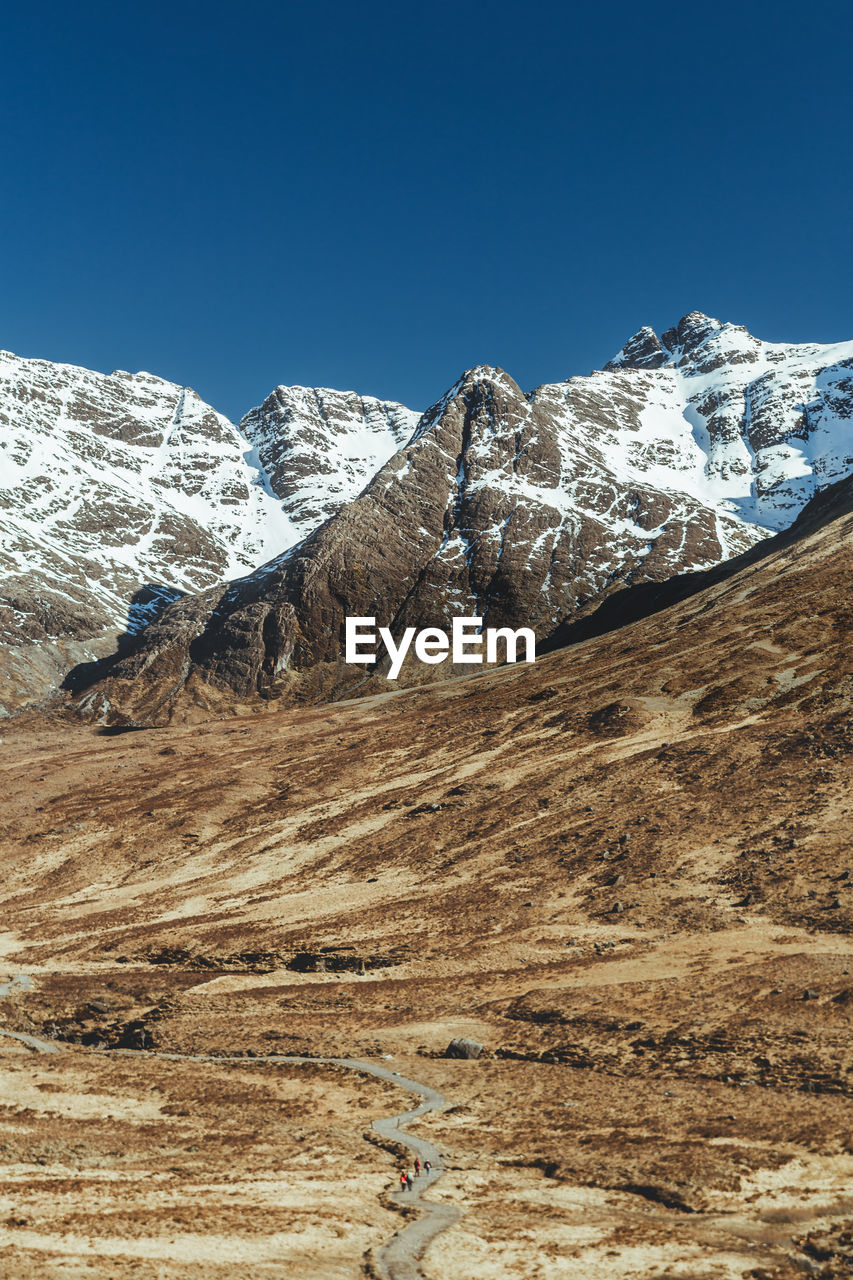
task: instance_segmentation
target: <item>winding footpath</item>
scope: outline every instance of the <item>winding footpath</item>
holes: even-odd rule
[[[339,1064],[387,1080],[410,1093],[420,1096],[422,1100],[418,1106],[408,1112],[375,1121],[372,1128],[380,1135],[403,1145],[423,1163],[428,1160],[432,1166],[429,1176],[422,1174],[416,1179],[412,1192],[393,1192],[393,1198],[400,1203],[415,1204],[421,1211],[421,1216],[395,1235],[379,1252],[379,1264],[388,1280],[420,1280],[421,1274],[417,1261],[434,1238],[454,1224],[461,1215],[461,1210],[450,1204],[424,1200],[421,1194],[445,1172],[442,1157],[438,1148],[425,1139],[404,1132],[399,1128],[428,1113],[444,1109],[447,1105],[445,1097],[438,1091],[379,1066],[347,1059],[337,1060]]]
[[[407,1078],[388,1068],[356,1059],[277,1055],[266,1055],[249,1058],[209,1055],[189,1055],[143,1050],[90,1050],[94,1053],[127,1056],[135,1058],[152,1057],[176,1061],[252,1065],[258,1063],[307,1065],[333,1065],[384,1080],[422,1099],[412,1110],[375,1120],[372,1127],[383,1138],[408,1149],[412,1156],[431,1163],[430,1175],[421,1174],[415,1181],[412,1191],[391,1191],[391,1199],[401,1206],[415,1206],[419,1211],[419,1216],[394,1235],[378,1252],[378,1264],[383,1280],[423,1280],[418,1261],[430,1243],[458,1220],[462,1211],[450,1204],[423,1199],[423,1193],[441,1177],[445,1169],[440,1150],[426,1139],[405,1132],[402,1127],[427,1114],[444,1109],[448,1103],[443,1094],[427,1085]],[[34,1051],[54,1054],[61,1051],[57,1044],[26,1034],[0,1029],[0,1035],[18,1040]],[[27,989],[31,981],[24,975],[17,975],[0,987],[0,998],[15,989]]]

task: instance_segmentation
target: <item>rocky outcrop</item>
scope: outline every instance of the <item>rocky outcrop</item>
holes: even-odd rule
[[[663,347],[660,340],[654,330],[648,326],[644,326],[629,339],[619,353],[604,366],[605,371],[613,371],[625,368],[643,369],[660,367],[665,364],[672,354]]]
[[[484,1047],[482,1043],[467,1037],[461,1037],[450,1040],[443,1057],[450,1059],[475,1060],[481,1057]]]

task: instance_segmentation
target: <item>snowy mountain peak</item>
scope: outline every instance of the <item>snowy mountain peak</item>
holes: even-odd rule
[[[658,368],[670,358],[670,352],[663,349],[661,342],[654,330],[648,326],[643,326],[630,338],[613,358],[604,365],[605,372],[624,368],[651,369]]]
[[[410,439],[420,415],[401,404],[351,392],[283,385],[276,388],[259,407],[253,409],[241,420],[240,428],[250,442],[276,496],[285,502],[299,539],[304,537],[341,505],[355,498],[386,461]]]
[[[828,345],[767,343],[756,338],[744,327],[691,312],[659,338],[650,327],[639,330],[591,382],[601,393],[602,438],[633,466],[642,455],[645,467],[677,464],[668,482],[660,472],[658,482],[678,486],[761,528],[777,530],[789,525],[815,491],[851,473],[853,461],[850,421],[853,411],[853,342]],[[637,402],[637,418],[627,412],[630,399]],[[610,413],[605,408],[607,397],[613,399]],[[620,379],[608,388],[606,379]]]
[[[477,412],[480,407],[510,400],[520,404],[526,408],[528,398],[515,380],[500,367],[482,364],[466,370],[448,390],[421,417],[409,444],[414,444],[437,427],[446,427],[448,410],[453,408],[456,415],[470,415]],[[491,413],[492,420],[497,420],[500,414]]]
[[[675,327],[665,331],[661,337],[661,345],[670,352],[693,352],[710,337],[725,327],[721,322],[698,311],[694,311],[683,316]]]
[[[130,606],[131,597],[145,584],[167,584],[171,593],[202,587],[244,570],[295,536],[291,523],[257,467],[246,460],[248,444],[236,427],[190,390],[146,373],[105,375],[80,368],[5,354],[0,360],[0,559],[7,599],[27,600],[33,573],[49,565],[43,596],[53,600],[37,626],[24,608],[0,613],[0,633],[25,636],[66,632],[70,615],[79,616],[81,633],[109,625],[133,628],[146,620],[147,608]],[[53,628],[51,614],[65,621]]]
[[[458,397],[468,400],[473,397],[481,398],[497,388],[522,396],[525,394],[512,377],[502,367],[481,364],[465,370],[438,403],[450,401]]]

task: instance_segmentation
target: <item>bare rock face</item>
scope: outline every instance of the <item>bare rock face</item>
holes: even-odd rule
[[[719,333],[726,327],[718,321],[697,311],[685,315],[674,328],[664,332],[661,339],[662,347],[671,352],[682,351],[693,354],[711,337]]]
[[[628,340],[618,355],[604,366],[605,372],[625,368],[658,368],[665,364],[670,357],[670,352],[663,347],[661,341],[651,327],[644,326]]]

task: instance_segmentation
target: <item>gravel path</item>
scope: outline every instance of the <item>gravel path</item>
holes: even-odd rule
[[[55,1053],[59,1052],[59,1048],[55,1043],[44,1041],[24,1033],[14,1032],[0,1028],[0,1035],[18,1040],[37,1052],[46,1053]]]
[[[392,1197],[400,1203],[415,1203],[421,1212],[421,1216],[395,1235],[380,1251],[379,1262],[388,1280],[420,1280],[421,1274],[417,1261],[434,1238],[454,1224],[462,1213],[454,1205],[423,1200],[422,1193],[443,1174],[444,1168],[441,1152],[429,1141],[404,1132],[400,1128],[423,1115],[443,1109],[447,1105],[445,1097],[436,1090],[381,1067],[352,1060],[341,1060],[342,1065],[370,1073],[422,1098],[420,1105],[405,1113],[375,1121],[373,1127],[376,1132],[405,1146],[423,1162],[429,1160],[432,1167],[428,1177],[422,1173],[415,1181],[412,1192],[395,1191]]]
[[[397,1204],[416,1206],[420,1216],[394,1235],[379,1251],[378,1261],[384,1280],[423,1280],[418,1261],[432,1240],[455,1223],[462,1213],[453,1205],[425,1200],[422,1194],[441,1177],[444,1169],[441,1151],[426,1139],[409,1134],[402,1127],[431,1112],[443,1109],[447,1104],[444,1095],[425,1084],[407,1078],[388,1068],[356,1059],[271,1055],[244,1058],[209,1055],[186,1055],[144,1050],[93,1051],[137,1058],[151,1056],[170,1060],[238,1064],[242,1066],[263,1063],[334,1065],[382,1079],[421,1099],[420,1104],[410,1110],[373,1122],[373,1129],[381,1136],[405,1147],[423,1163],[428,1160],[432,1165],[429,1177],[422,1173],[414,1182],[412,1191],[393,1190],[391,1197]],[[15,1038],[37,1052],[58,1053],[59,1045],[26,1034],[0,1030],[0,1034]],[[29,985],[12,980],[0,988],[0,996],[6,994],[11,986]]]

